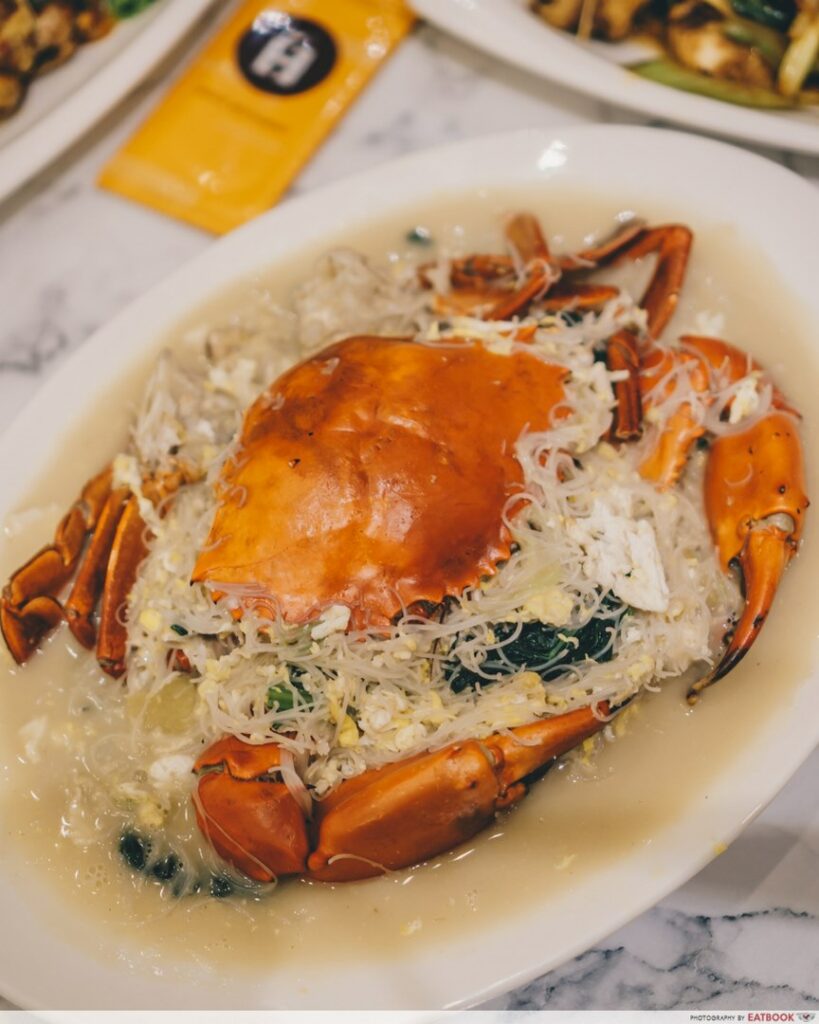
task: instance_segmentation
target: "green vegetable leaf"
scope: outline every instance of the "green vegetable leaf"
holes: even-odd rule
[[[269,687],[266,700],[266,706],[268,710],[287,711],[292,710],[296,703],[297,694],[299,699],[298,703],[309,706],[313,704],[313,697],[304,687],[300,681],[305,672],[297,666],[288,665],[289,681]]]
[[[434,240],[429,230],[421,225],[417,225],[408,231],[405,237],[408,242],[423,247],[428,247],[432,245]]]
[[[603,604],[609,614],[595,616],[575,630],[534,621],[525,623],[499,622],[492,627],[501,649],[489,651],[481,664],[482,672],[496,676],[495,680],[487,679],[467,667],[456,657],[445,665],[444,672],[451,689],[457,693],[479,685],[484,687],[499,679],[527,670],[536,672],[545,682],[564,674],[566,668],[590,658],[602,662],[610,660],[614,654],[610,643],[612,629],[617,627],[628,608],[608,595]]]
[[[773,70],[777,69],[786,49],[786,39],[779,33],[763,25],[744,20],[725,21],[723,28],[724,35],[730,40],[739,44],[751,47],[758,51]]]
[[[113,16],[118,19],[124,19],[132,17],[140,13],[148,7],[152,5],[157,0],[106,0],[108,8]]]
[[[667,59],[659,59],[632,65],[629,69],[642,77],[668,86],[722,101],[745,106],[768,109],[785,109],[794,107],[794,103],[789,99],[772,90],[757,86],[744,85],[740,83],[716,78],[690,70]]]
[[[731,0],[731,6],[735,13],[757,23],[782,31],[786,31],[795,17],[797,8],[793,0]]]

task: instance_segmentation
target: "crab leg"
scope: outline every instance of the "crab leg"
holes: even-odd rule
[[[111,489],[112,471],[110,467],[91,480],[58,526],[53,543],[40,551],[11,577],[0,598],[0,630],[14,659],[21,665],[36,649],[47,633],[66,619],[73,634],[87,649],[97,645],[97,657],[105,672],[118,678],[123,673],[127,639],[123,612],[139,566],[146,553],[145,525],[140,515],[137,499],[129,496],[129,488]],[[163,503],[182,485],[196,480],[198,475],[183,465],[171,472],[142,480],[143,495],[162,513]],[[76,572],[76,578],[64,607],[57,597]],[[93,615],[102,594],[98,638]],[[87,533],[92,532],[84,557],[80,560]]]
[[[618,294],[618,289],[606,285],[565,283],[550,291],[560,277],[558,262],[554,260],[538,220],[531,213],[520,213],[511,217],[506,224],[505,236],[514,256],[479,254],[453,261],[450,270],[450,282],[453,292],[445,296],[436,296],[435,305],[439,313],[481,314],[484,319],[504,320],[518,314],[534,301],[539,299],[546,312],[557,312],[568,308],[587,309],[595,308]],[[631,224],[614,239],[602,244],[598,249],[589,250],[589,254],[610,255],[632,240],[643,227],[640,221],[636,226]],[[523,281],[515,287],[510,286],[521,267],[526,271]],[[425,266],[421,271],[421,280],[428,288],[433,285]],[[593,264],[582,255],[577,265],[587,268]]]
[[[125,500],[118,515],[114,510],[111,516],[118,518],[114,529],[106,524],[114,535],[105,572],[96,648],[97,658],[104,671],[117,679],[124,673],[127,648],[127,601],[136,579],[139,568],[147,553],[150,534],[140,513],[138,499],[133,495]],[[183,465],[173,471],[157,476],[146,477],[142,483],[143,493],[162,517],[167,512],[169,500],[181,486],[195,482],[200,475]],[[101,570],[102,558],[100,558],[100,569],[89,568],[89,573]]]
[[[97,659],[105,672],[115,678],[119,678],[125,671],[125,659],[127,648],[127,628],[125,613],[128,597],[135,581],[138,569],[147,552],[145,532],[146,526],[140,514],[137,499],[132,496],[126,502],[118,522],[105,575],[97,641]]]
[[[610,338],[606,346],[606,365],[609,371],[625,372],[629,375],[625,379],[613,381],[612,387],[616,403],[611,426],[609,432],[609,440],[615,443],[629,441],[639,437],[642,431],[642,411],[641,390],[638,383],[640,371],[640,357],[636,333],[623,328]]]
[[[493,304],[482,317],[487,320],[507,320],[519,313],[541,295],[545,294],[554,279],[548,264],[541,264],[531,270],[527,278],[521,286],[514,291],[503,297]]]
[[[443,315],[452,314],[474,315],[483,309],[483,319],[505,319],[524,308],[547,284],[545,276],[541,275],[535,282],[531,278],[517,291],[509,292],[499,288],[489,289],[459,288],[444,296],[435,296],[434,304],[437,312]],[[560,282],[539,298],[538,306],[546,313],[557,313],[565,310],[580,311],[596,309],[619,294],[619,290],[611,285],[588,283],[569,285]],[[487,309],[489,302],[494,303]]]
[[[491,282],[508,277],[514,273],[514,264],[511,257],[503,255],[483,254],[476,254],[465,258],[453,260],[450,271],[450,282],[454,288],[463,289],[473,288],[477,284],[481,284],[485,287]],[[422,271],[422,281],[426,284],[432,284]]]
[[[101,513],[64,608],[69,628],[82,645],[92,650],[96,643],[96,627],[93,620],[93,615],[104,586],[110,554],[114,543],[115,535],[129,492],[127,488],[119,488],[110,493]]]
[[[569,254],[558,258],[558,264],[563,271],[568,272],[593,269],[598,266],[613,258],[633,241],[645,229],[645,221],[636,217],[628,220],[604,240],[575,254]]]
[[[200,776],[195,802],[200,827],[219,853],[247,875],[263,882],[279,875],[304,872],[316,880],[334,882],[362,879],[412,865],[446,851],[473,837],[494,818],[497,811],[513,804],[526,793],[525,779],[602,728],[605,722],[588,707],[560,716],[541,720],[482,741],[464,741],[367,772],[342,783],[315,807],[315,822],[307,828],[302,807],[284,783],[267,778],[281,766],[279,745],[250,746],[230,736],[208,749],[194,767]],[[313,831],[314,851],[309,853],[307,834]],[[600,714],[608,714],[607,705],[600,705]]]
[[[527,264],[534,260],[551,261],[551,256],[548,244],[544,236],[538,219],[530,213],[520,213],[510,217],[506,224],[505,231],[506,241],[523,264]]]
[[[525,268],[526,276],[522,284],[512,292],[496,301],[483,316],[486,320],[506,320],[523,310],[536,299],[546,293],[560,275],[552,267],[549,248],[537,218],[527,212],[510,217],[506,225],[505,232],[507,243],[520,264]]]
[[[643,360],[640,381],[644,409],[648,411],[656,407],[673,395],[682,378],[699,398],[699,404],[703,406],[709,402],[708,394],[710,375],[707,361],[692,344],[691,349],[683,347],[674,350],[653,346]],[[673,486],[679,478],[694,442],[705,433],[701,415],[695,403],[685,399],[673,410],[659,432],[654,443],[640,466],[641,475],[663,489]],[[695,339],[681,338],[681,345],[685,345],[686,341]]]
[[[614,286],[590,283],[570,285],[561,281],[542,299],[540,304],[545,311],[551,313],[569,309],[578,311],[594,309],[606,303],[619,294],[619,290]]]
[[[657,372],[655,364],[660,353],[651,339],[659,337],[675,310],[683,282],[693,236],[689,229],[679,224],[658,228],[632,231],[624,234],[629,244],[610,247],[599,260],[603,263],[611,257],[614,263],[629,258],[635,260],[656,252],[657,264],[639,306],[646,310],[649,341],[640,343],[634,330],[625,329],[617,332],[608,342],[606,356],[608,369],[625,371],[629,376],[613,384],[616,402],[609,438],[614,442],[633,440],[642,433],[642,394],[656,382]],[[650,384],[640,378],[643,370],[649,368],[654,372]]]
[[[632,219],[606,240],[577,254],[553,258],[537,218],[528,213],[519,213],[510,218],[505,229],[507,241],[515,257],[479,254],[453,261],[450,272],[451,295],[436,297],[436,307],[441,314],[452,313],[473,314],[482,309],[485,319],[506,319],[519,313],[535,300],[544,298],[563,272],[586,271],[627,259],[636,260],[652,254],[657,254],[657,265],[641,304],[648,312],[648,330],[653,337],[659,336],[676,307],[693,236],[689,229],[679,224],[647,229],[641,220]],[[609,286],[575,285],[574,281],[563,280],[561,302],[551,310],[567,308],[575,303],[581,308],[592,308],[618,292]],[[503,286],[522,265],[526,271],[524,282],[513,289]],[[421,268],[422,284],[433,286],[427,268]]]
[[[87,533],[93,530],[108,498],[111,485],[111,469],[107,468],[87,483],[80,496],[59,524],[53,543],[43,548],[12,575],[0,598],[0,630],[13,657],[20,665],[27,660],[45,637],[63,618],[63,609],[56,597],[71,578],[81,554]]]
[[[652,338],[659,338],[677,306],[690,253],[693,235],[689,228],[682,225],[669,225],[644,230],[636,234],[630,244],[616,251],[611,263],[619,263],[627,259],[634,261],[656,253],[657,263],[648,286],[639,304],[647,313],[647,331]]]

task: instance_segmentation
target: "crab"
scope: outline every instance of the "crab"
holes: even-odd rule
[[[617,381],[609,442],[620,446],[651,430],[641,474],[661,489],[676,484],[692,448],[707,432],[703,412],[728,393],[721,419],[732,419],[731,387],[751,376],[770,399],[763,411],[710,438],[705,477],[705,509],[723,570],[742,574],[745,603],[714,668],[690,688],[689,701],[736,666],[757,638],[785,568],[797,549],[807,505],[797,414],[756,361],[723,340],[687,335],[672,347],[659,342],[677,304],[693,239],[688,227],[627,221],[607,240],[572,255],[554,256],[535,217],[521,213],[507,223],[508,253],[471,255],[448,265],[448,286],[429,297],[437,313],[500,320],[517,344],[511,354],[495,353],[466,336],[421,345],[406,337],[346,337],[284,373],[249,408],[234,452],[222,468],[212,529],[197,558],[192,579],[208,586],[215,602],[230,594],[235,613],[307,624],[332,605],[347,606],[350,629],[382,631],[403,614],[428,615],[499,569],[512,550],[507,518],[523,479],[513,448],[523,429],[546,430],[567,414],[566,370],[525,351],[533,327],[516,319],[521,313],[595,309],[617,295],[617,288],[587,279],[593,269],[654,254],[657,262],[641,301],[646,327],[620,330],[608,341],[605,358]],[[603,703],[536,720],[498,734],[456,742],[346,779],[319,802],[286,782],[283,746],[225,735],[197,758],[194,803],[199,826],[218,853],[246,875],[264,883],[292,873],[331,883],[360,879],[416,864],[465,842],[526,793],[528,783],[559,757],[603,728],[620,709]],[[63,617],[113,676],[124,670],[127,638],[122,609],[146,547],[136,498],[112,485],[109,471],[91,481],[59,527],[55,540],[13,575],[0,600],[0,623],[13,656],[23,663]],[[653,425],[651,410],[679,390],[680,398],[665,421]],[[186,480],[154,481],[157,501]],[[76,580],[65,604],[58,599],[79,564]],[[431,288],[433,268],[420,268],[420,285]],[[98,631],[92,618],[101,596]]]

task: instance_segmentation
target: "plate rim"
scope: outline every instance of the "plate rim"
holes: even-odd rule
[[[620,65],[578,45],[569,34],[552,28],[526,9],[515,10],[512,30],[501,24],[499,4],[508,4],[511,9],[521,8],[515,0],[407,0],[418,15],[439,29],[480,50],[536,76],[605,104],[618,106],[682,126],[758,145],[815,156],[819,155],[819,108],[813,124],[789,119],[786,112],[765,111],[722,102],[668,87],[639,77]],[[542,54],[529,49],[527,24],[530,19],[538,24],[536,38],[546,40]],[[556,55],[559,61],[559,71],[548,60]]]
[[[819,229],[819,196],[810,185],[794,173],[763,158],[720,142],[665,129],[606,125],[587,125],[552,129],[530,129],[467,140],[410,154],[292,199],[213,244],[132,303],[90,336],[48,379],[0,435],[0,464],[11,465],[6,460],[24,440],[29,446],[27,470],[0,496],[0,517],[41,473],[56,447],[51,435],[36,436],[40,410],[52,404],[70,409],[59,416],[69,430],[75,425],[89,396],[65,392],[72,379],[82,380],[88,367],[101,377],[114,365],[120,380],[137,354],[134,339],[147,331],[156,342],[196,307],[189,298],[195,293],[201,306],[215,277],[221,291],[270,268],[279,259],[310,244],[296,232],[312,207],[331,211],[342,222],[365,224],[371,196],[389,183],[399,167],[403,178],[420,180],[424,168],[440,173],[434,184],[413,184],[410,195],[390,196],[380,214],[445,191],[439,168],[445,167],[444,179],[464,167],[481,167],[481,155],[494,151],[526,153],[530,159],[549,155],[554,160],[567,150],[589,144],[626,145],[649,152],[676,150],[698,151],[707,160],[721,155],[730,163],[750,168],[781,185],[787,184],[805,205],[801,212],[801,226],[813,219]],[[440,1009],[466,1008],[516,987],[567,961],[658,902],[700,870],[717,852],[709,847],[664,877],[662,886],[647,886],[648,895],[625,906],[621,913],[608,918],[604,926],[561,950],[557,958],[543,962],[534,952],[519,966],[487,981],[475,992],[474,981],[440,1001]],[[787,715],[801,723],[813,723],[781,756],[775,781],[750,794],[739,788],[749,810],[719,837],[730,842],[781,789],[813,749],[819,736],[819,688],[802,683],[794,693],[793,705],[772,717],[769,729]],[[532,919],[523,913],[503,922],[493,937],[532,927]],[[20,1004],[35,1007],[37,1002],[13,983],[3,986]],[[520,167],[504,172],[507,187],[514,185],[516,174],[534,182],[532,166],[524,173]],[[814,315],[819,315],[818,296],[810,303]],[[287,242],[288,224],[299,240]],[[122,343],[130,354],[124,356],[113,343]],[[488,977],[484,971],[473,975],[470,964],[469,977]],[[489,934],[482,933],[481,942],[490,944]],[[104,387],[98,379],[97,394]]]
[[[127,44],[65,98],[26,129],[0,148],[0,203],[5,202],[57,159],[142,83],[152,70],[181,40],[208,10],[222,0],[165,0],[168,6],[158,8],[149,22],[136,32]]]

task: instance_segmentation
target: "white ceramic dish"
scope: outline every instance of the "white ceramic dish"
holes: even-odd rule
[[[104,39],[82,47],[66,64],[32,83],[22,107],[13,117],[0,123],[0,202],[46,166],[86,132],[145,78],[153,67],[173,49],[215,0],[163,0],[157,6],[132,19],[124,20]]]
[[[540,76],[603,101],[677,123],[763,145],[819,155],[819,111],[765,111],[725,103],[656,84],[626,70],[621,64],[647,58],[641,47],[635,56],[634,44],[579,43],[571,34],[555,30],[527,9],[525,0],[410,0],[419,15],[444,30],[497,57]]]
[[[467,1007],[523,983],[572,957],[650,906],[691,877],[774,796],[813,748],[819,737],[819,667],[815,662],[782,701],[774,702],[752,740],[707,781],[707,789],[647,842],[585,874],[544,901],[531,901],[488,929],[461,932],[444,949],[415,940],[399,960],[308,963],[284,971],[271,960],[269,971],[237,985],[206,966],[163,964],[163,971],[137,971],[118,959],[98,960],[65,938],[60,927],[47,927],[26,903],[24,892],[0,871],[0,992],[26,1007],[241,1009],[317,1009],[330,1008],[427,1009]],[[769,253],[809,317],[819,322],[819,302],[808,241],[819,233],[819,196],[791,172],[723,144],[670,132],[626,127],[584,127],[556,133],[525,132],[478,140],[411,156],[289,202],[219,242],[99,330],[47,383],[0,439],[0,464],[3,468],[0,522],[44,471],[60,442],[143,350],[147,340],[159,338],[225,286],[246,279],[330,235],[354,238],[357,226],[447,191],[488,188],[559,190],[566,187],[615,196],[639,194],[677,206],[674,184],[685,165],[688,201],[702,221],[741,226],[743,239]],[[760,205],[759,196],[777,199]]]

